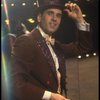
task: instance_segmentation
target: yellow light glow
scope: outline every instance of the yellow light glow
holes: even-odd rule
[[[35,21],[31,18],[28,19],[28,20],[30,23],[34,23]]]
[[[8,26],[9,24],[9,20],[7,19],[6,18],[5,22]]]

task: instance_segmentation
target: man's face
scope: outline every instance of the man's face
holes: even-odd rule
[[[46,34],[51,34],[55,32],[58,28],[60,24],[62,16],[62,11],[60,9],[54,8],[50,8],[52,9],[48,9],[43,12],[43,14],[41,14],[37,17],[39,17],[40,26],[43,28],[44,32],[48,33]]]

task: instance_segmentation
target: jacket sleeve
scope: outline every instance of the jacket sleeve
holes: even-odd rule
[[[28,36],[23,36],[25,37],[21,37],[16,40],[12,53],[12,60],[11,73],[10,71],[11,75],[11,84],[12,84],[11,88],[15,97],[19,100],[41,100],[45,90],[43,89],[41,85],[36,79],[36,77],[32,77],[31,74],[31,70],[30,72],[31,68],[35,67],[34,66],[33,59],[34,55],[34,51],[30,41],[27,37]]]
[[[66,44],[60,44],[61,47],[66,57],[77,56],[81,54],[84,54],[89,52],[92,51],[93,46],[92,48],[93,44],[92,43],[92,33],[91,32],[83,31],[78,30],[77,35],[77,36],[76,40],[70,43]]]

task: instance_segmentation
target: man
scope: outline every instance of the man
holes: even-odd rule
[[[65,88],[65,80],[66,76],[65,69],[65,60],[64,56],[66,55],[66,57],[70,55],[76,55],[81,53],[85,53],[90,50],[91,45],[90,44],[90,34],[86,28],[87,24],[83,18],[82,13],[78,5],[72,3],[68,3],[64,9],[64,4],[62,7],[62,0],[39,0],[43,2],[38,2],[38,7],[36,11],[37,12],[36,17],[36,18],[38,25],[33,31],[28,34],[22,36],[17,39],[13,48],[13,52],[11,76],[12,81],[12,88],[13,94],[17,100],[66,100],[70,100],[66,97],[62,96],[61,92],[66,89]],[[77,21],[76,22],[79,29],[79,38],[76,42],[72,42],[69,44],[62,44],[54,39],[52,39],[52,35],[58,28],[61,22],[62,14],[64,12]]]

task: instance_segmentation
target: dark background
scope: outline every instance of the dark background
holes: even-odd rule
[[[6,0],[7,5],[8,15],[9,19],[17,21],[20,21],[24,23],[30,32],[36,25],[36,24],[29,23],[27,19],[29,18],[33,18],[34,19],[33,11],[35,7],[36,9],[36,5],[34,5],[34,2],[36,2],[36,0]],[[99,18],[98,7],[99,0],[71,0],[69,1],[75,2],[79,5],[82,10],[83,13],[86,14],[85,20],[90,23],[91,27],[92,27],[93,35],[93,51],[98,51],[98,22]],[[60,41],[63,43],[67,43],[73,40],[75,36],[76,27],[74,22],[72,21],[73,20],[67,17],[69,16],[65,15],[64,14],[63,19],[61,25],[61,26],[58,31],[58,32],[55,33],[55,37]],[[1,7],[1,22],[2,22],[1,26],[1,30],[3,34],[4,35],[8,33],[9,33],[8,28],[5,23],[6,15],[4,8],[4,7],[5,6]],[[24,6],[20,5],[24,2],[26,3],[26,6]],[[13,29],[16,27],[13,25],[11,25],[11,28]],[[11,6],[11,3],[14,3],[15,5],[16,6]],[[2,5],[4,2],[4,0],[2,0]],[[65,2],[67,2],[70,0],[65,0]],[[12,32],[13,34],[13,31]]]

